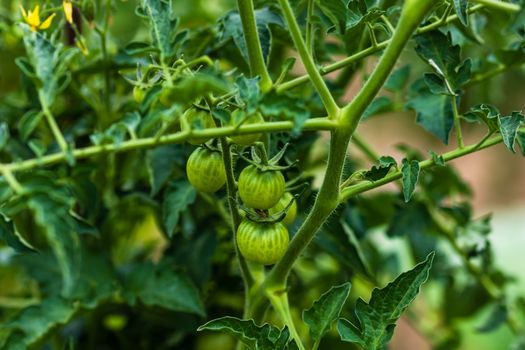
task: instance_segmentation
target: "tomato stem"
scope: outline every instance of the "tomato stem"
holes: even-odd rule
[[[248,54],[250,69],[252,76],[261,76],[260,87],[263,92],[268,92],[272,87],[272,81],[267,69],[263,55],[259,36],[258,34],[254,8],[252,0],[237,0],[237,4],[243,29],[244,37]]]

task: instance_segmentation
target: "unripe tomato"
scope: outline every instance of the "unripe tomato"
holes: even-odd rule
[[[276,205],[284,194],[285,188],[285,179],[281,172],[276,170],[262,170],[253,165],[250,165],[243,169],[239,177],[238,186],[239,195],[246,206],[256,209],[268,209]]]
[[[190,183],[199,191],[207,193],[212,193],[218,191],[226,183],[226,175],[223,161],[220,152],[198,147],[190,156],[186,165],[187,176]]]
[[[194,108],[190,108],[185,112],[181,118],[180,122],[182,131],[188,131],[194,127],[194,125],[199,125],[202,129],[211,128],[215,127],[215,123],[211,114],[206,111]],[[190,144],[197,145],[207,142],[210,138],[195,138],[188,141]]]
[[[246,260],[266,265],[275,264],[285,253],[287,249],[289,241],[288,230],[282,223],[270,223],[254,222],[245,218],[239,226],[236,235],[236,239],[239,250]]]
[[[285,209],[293,198],[293,196],[290,192],[286,192],[275,206],[269,209],[269,215],[275,214]],[[281,222],[283,225],[288,226],[293,223],[296,217],[297,213],[297,204],[295,199],[289,208],[285,216]]]
[[[254,143],[259,140],[262,134],[258,133],[259,134],[248,134],[233,136],[230,137],[233,142],[239,145],[246,146],[252,145]],[[257,113],[252,114],[244,121],[242,125],[254,124],[259,123],[264,123],[264,118],[259,112],[255,112]],[[232,122],[234,125],[238,123],[242,120],[243,116],[243,112],[241,110],[237,110],[232,113]]]
[[[139,103],[140,105],[144,99],[145,95],[145,91],[141,88],[139,86],[135,86],[133,89],[133,95],[135,102]]]

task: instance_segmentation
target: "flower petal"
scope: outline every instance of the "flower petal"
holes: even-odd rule
[[[48,17],[39,27],[39,29],[46,29],[51,25],[52,21],[56,14],[54,13]]]
[[[63,3],[63,8],[66,20],[68,22],[71,24],[73,23],[73,9],[71,1],[67,0],[64,0]]]
[[[40,25],[39,6],[40,5],[36,5],[33,11],[28,11],[28,15],[26,20],[28,24],[32,26],[37,27]]]

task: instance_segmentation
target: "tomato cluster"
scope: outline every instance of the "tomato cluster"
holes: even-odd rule
[[[285,179],[279,166],[268,161],[265,156],[260,159],[254,160],[240,172],[238,183],[238,193],[243,205],[251,214],[244,217],[236,232],[236,243],[241,253],[246,260],[265,265],[275,264],[285,253],[289,242],[287,226],[293,222],[297,213],[297,206],[291,193],[285,192],[286,188]],[[226,182],[226,172],[221,152],[212,147],[213,142],[206,138],[192,138],[189,142],[195,145],[201,144],[190,156],[187,162],[187,176],[189,181],[197,190],[207,193],[213,193],[222,188]],[[186,131],[215,127],[215,122],[211,114],[207,111],[191,107],[181,118],[181,130]],[[234,111],[229,125],[236,127],[245,124],[264,123],[264,118],[259,112],[248,115],[241,111]],[[240,146],[248,146],[254,144],[261,138],[262,134],[240,134],[231,136],[230,140]]]

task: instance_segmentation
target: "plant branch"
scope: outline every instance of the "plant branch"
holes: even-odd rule
[[[453,113],[457,144],[458,149],[459,148],[464,148],[464,143],[462,133],[460,116],[458,111],[457,100],[455,95],[451,95],[453,96],[450,96]]]
[[[505,2],[496,0],[471,0],[471,2],[485,5],[494,9],[510,12],[519,12],[521,8],[519,5]]]
[[[313,34],[314,30],[314,25],[312,22],[315,7],[314,0],[308,0],[307,5],[307,11],[306,32],[305,39],[307,47],[309,53],[312,54],[314,45],[314,38]]]
[[[293,129],[294,123],[290,121],[278,121],[276,122],[270,122],[251,124],[247,124],[240,126],[228,126],[197,130],[173,133],[159,137],[155,136],[151,137],[125,141],[119,144],[106,144],[71,150],[71,153],[75,159],[83,159],[111,152],[123,152],[132,150],[153,148],[162,145],[180,143],[191,139],[206,138],[216,138],[234,135],[240,135],[267,132],[275,132],[288,131]],[[64,162],[66,159],[66,153],[60,152],[40,157],[17,162],[3,164],[0,165],[13,172],[29,170],[39,167]],[[306,131],[319,130],[332,130],[336,128],[336,123],[325,118],[314,118],[306,121],[302,130]]]
[[[382,50],[390,43],[391,39],[387,39],[377,44],[377,46],[371,46],[352,55],[343,59],[320,68],[319,72],[322,76],[346,67],[362,59],[372,55]],[[275,86],[276,91],[280,93],[289,90],[309,81],[309,75],[304,75]],[[445,25],[458,19],[458,15],[455,14],[448,16],[443,20],[439,20],[426,26],[419,28],[415,33],[420,34],[428,32]],[[484,5],[475,5],[468,9],[468,13],[474,13],[484,8]]]
[[[379,180],[372,182],[365,182],[350,186],[342,190],[339,202],[342,203],[354,196],[379,187],[402,178],[402,174],[400,171],[396,171]],[[444,160],[445,161],[449,161],[478,151],[495,145],[501,143],[503,138],[499,135],[488,139],[482,143],[479,143],[461,148],[455,149],[442,155]],[[434,165],[432,158],[419,162],[420,169],[424,170]]]
[[[233,237],[233,242],[245,288],[245,301],[249,303],[249,291],[254,283],[254,280],[246,261],[240,252],[237,245],[235,237],[236,235],[237,229],[241,222],[241,217],[240,217],[236,201],[236,190],[237,188],[234,176],[234,168],[231,151],[231,144],[227,141],[225,137],[221,137],[220,142],[224,166],[226,171],[226,180],[227,196],[230,212]]]
[[[260,86],[262,91],[266,92],[270,90],[273,84],[265,63],[261,46],[260,39],[258,34],[253,2],[252,0],[237,0],[237,4],[243,29],[244,37],[249,58],[250,70],[253,76],[257,75],[261,77]]]
[[[334,119],[338,117],[340,110],[336,102],[323,79],[309,52],[306,44],[301,34],[301,32],[292,9],[288,0],[278,0],[287,23],[289,30],[302,62],[308,74],[309,79],[311,80],[323,103],[330,119]]]
[[[39,97],[43,113],[45,117],[49,127],[50,128],[54,138],[62,152],[66,154],[68,150],[68,145],[55,119],[46,103],[45,104],[44,99],[41,93],[39,93]]]

